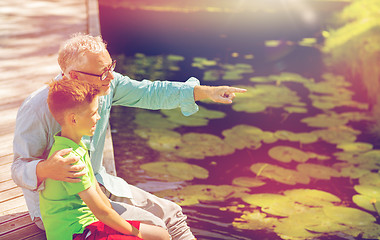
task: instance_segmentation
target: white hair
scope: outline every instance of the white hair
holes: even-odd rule
[[[62,71],[66,77],[69,77],[69,72],[72,70],[77,69],[85,64],[86,64],[87,60],[86,53],[90,52],[93,53],[100,53],[106,50],[106,44],[103,40],[101,36],[96,36],[96,37],[81,33],[76,33],[71,38],[64,42],[60,48],[58,55],[58,63]]]

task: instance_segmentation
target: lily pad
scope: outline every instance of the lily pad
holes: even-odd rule
[[[310,178],[306,175],[293,170],[283,168],[275,165],[264,163],[257,163],[252,165],[251,166],[250,168],[252,172],[253,172],[258,176],[260,176],[268,178],[278,182],[290,185],[294,185],[297,183],[307,184],[310,182]]]
[[[289,106],[298,106],[300,102],[300,98],[298,97],[296,92],[284,86],[276,86],[264,84],[256,84],[255,87],[247,86],[235,86],[240,87],[247,89],[248,91],[243,94],[237,94],[238,98],[235,98],[234,103],[232,107],[235,111],[243,111],[247,112],[252,113],[263,111],[269,107],[278,108]]]
[[[368,213],[355,208],[344,207],[340,206],[328,206],[323,208],[324,213],[330,218],[339,223],[345,224],[346,225],[361,226],[372,223],[376,221],[375,217]]]
[[[238,177],[234,179],[233,180],[232,184],[244,187],[259,187],[265,185],[266,183],[256,178],[250,177]]]
[[[184,116],[179,108],[170,110],[161,110],[161,114],[162,113],[167,116],[167,120],[174,123],[178,125],[191,126],[204,126],[208,124],[208,119],[213,119],[224,118],[226,113],[218,111],[210,110],[209,110],[203,107],[199,107],[199,111],[196,113],[190,116]]]
[[[298,74],[289,72],[282,72],[282,73],[278,75],[274,75],[264,76],[254,77],[250,78],[250,81],[255,82],[274,82],[278,83],[285,82],[296,82],[301,83],[314,82],[314,79],[308,79]]]
[[[153,162],[151,163],[141,164],[140,168],[146,171],[159,174],[167,174],[182,180],[188,180],[186,181],[193,180],[194,178],[207,179],[209,174],[207,170],[199,166],[191,164],[180,162]]]
[[[270,157],[279,161],[288,163],[292,161],[293,160],[297,162],[305,162],[309,159],[309,155],[306,153],[302,151],[292,147],[286,146],[276,146],[272,148],[271,148],[268,153]]]
[[[330,112],[329,114],[323,113],[325,114],[319,114],[313,117],[308,117],[301,120],[301,121],[311,127],[322,127],[320,128],[329,127],[335,127],[347,124],[349,121],[346,119],[339,116],[341,115],[335,114]]]
[[[178,147],[174,153],[181,157],[189,158],[202,159],[207,156],[220,156],[232,154],[235,150],[233,147],[225,143],[222,139],[217,136],[211,134],[191,133],[187,133],[182,136],[182,145],[178,146]]]
[[[350,142],[355,142],[357,138],[357,136],[362,132],[358,131],[346,126],[340,126],[338,127],[333,127],[325,129],[312,131],[312,133],[316,135],[321,139],[328,143],[335,144],[345,143]]]
[[[233,224],[232,222],[233,227],[240,229],[259,230],[265,230],[273,228],[277,223],[279,219],[272,217],[267,217],[267,214],[261,212],[256,210],[256,211],[251,212],[247,212],[238,218],[235,218]]]
[[[342,143],[337,145],[337,148],[344,150],[342,151],[351,152],[366,152],[372,149],[373,147],[373,145],[369,143],[359,142],[355,142],[353,143]]]
[[[216,81],[220,79],[221,75],[221,71],[217,70],[208,70],[204,72],[203,79],[205,81]]]
[[[348,177],[352,179],[356,179],[361,177],[366,174],[370,172],[370,171],[366,169],[362,169],[357,167],[353,165],[348,166],[350,167],[345,167],[340,170],[342,178],[343,177]]]
[[[224,130],[222,133],[225,137],[224,141],[229,145],[232,146],[237,149],[242,149],[247,148],[256,149],[260,147],[261,145],[261,141],[263,137],[265,134],[262,130],[256,127],[242,124],[243,125],[237,125],[230,129]]]
[[[173,129],[179,127],[180,125],[169,121],[160,114],[153,112],[145,110],[143,111],[139,111],[135,116],[135,120],[133,121],[141,127],[150,128],[158,128]]]
[[[289,113],[306,113],[308,112],[307,108],[302,107],[298,107],[292,106],[294,107],[284,107],[284,110],[288,112]]]
[[[241,112],[242,111],[250,113],[257,113],[262,112],[266,110],[267,106],[259,102],[249,101],[251,102],[243,102],[236,104],[236,103],[232,106],[233,110]]]
[[[379,214],[380,214],[380,198],[375,198],[359,194],[352,196],[352,198],[353,202],[360,207],[361,207],[369,211],[375,212]]]
[[[294,219],[290,218],[283,218],[285,219],[280,219],[276,226],[274,230],[282,239],[312,239],[319,236],[321,235],[317,233],[313,233],[305,229],[305,227],[302,221],[299,221],[295,222]]]
[[[309,206],[316,207],[320,207],[328,205],[333,205],[333,203],[337,203],[341,202],[340,198],[330,193],[324,191],[312,189],[294,189],[292,190],[288,190],[284,192],[285,196],[286,196],[290,197],[293,201]]]
[[[294,207],[294,202],[289,198],[285,196],[277,194],[272,194],[266,193],[268,194],[262,193],[264,194],[256,194],[248,195],[242,198],[243,200],[244,201],[252,205],[260,207],[262,211],[276,216],[282,216],[282,217],[291,215],[295,211],[293,205]]]
[[[355,229],[359,230],[362,235],[360,236],[364,239],[380,239],[380,225],[375,223],[370,223],[370,224],[358,226],[355,226],[354,230]]]
[[[320,224],[313,225],[309,225],[305,226],[305,230],[306,229],[313,232],[320,233],[325,233],[342,232],[348,230],[350,227],[346,225],[339,223],[331,219],[328,219],[326,216]]]
[[[168,198],[176,202],[181,206],[185,206],[197,204],[204,201],[224,201],[231,198],[240,198],[247,194],[249,188],[240,187],[228,185],[191,185],[179,190],[178,189],[174,190],[166,190],[158,192],[155,192],[155,195]]]
[[[371,172],[364,175],[359,178],[359,183],[362,185],[370,185],[380,187],[380,174],[378,173],[373,173]]]
[[[354,188],[357,192],[363,195],[374,198],[379,198],[380,200],[380,188],[376,186],[370,185],[355,185]]]
[[[297,165],[297,169],[299,172],[314,178],[319,179],[329,180],[332,177],[340,177],[340,173],[336,169],[329,167],[321,165],[309,163],[303,163]]]

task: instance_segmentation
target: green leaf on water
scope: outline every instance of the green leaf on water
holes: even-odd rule
[[[249,177],[236,177],[238,178],[234,178],[232,184],[244,187],[259,187],[265,185],[266,183],[262,181],[257,178]]]
[[[248,195],[242,198],[243,200],[244,201],[252,205],[260,207],[262,211],[272,215],[285,217],[283,216],[288,216],[295,212],[293,205],[294,205],[294,201],[292,201],[289,197],[278,194],[274,194],[264,193],[262,194],[254,194]]]
[[[148,111],[144,110],[146,111],[140,111],[135,115],[135,119],[134,122],[141,127],[150,128],[159,128],[172,129],[176,128],[180,126],[180,124],[174,123],[169,121],[160,114],[154,112]]]
[[[188,158],[202,159],[207,156],[220,156],[232,154],[236,149],[229,145],[219,137],[211,134],[193,133],[187,133],[182,136],[182,145],[178,146],[178,147],[174,153],[178,156]]]
[[[208,119],[217,119],[224,118],[226,114],[224,112],[212,110],[209,110],[205,108],[200,106],[198,112],[190,116],[184,116],[179,108],[175,109],[167,110],[161,110],[161,114],[162,112],[166,116],[168,121],[173,122],[174,124],[186,126],[205,126],[207,125],[209,121]]]
[[[309,163],[302,163],[297,165],[297,169],[299,172],[314,178],[319,179],[329,180],[332,177],[340,177],[340,173],[336,169],[329,167],[317,164]]]
[[[371,172],[364,175],[359,178],[359,183],[362,185],[370,185],[380,187],[380,175],[379,173],[375,173]]]
[[[328,206],[323,208],[324,213],[330,218],[339,223],[356,226],[356,225],[361,226],[372,223],[376,221],[375,217],[368,213],[355,208],[352,208],[340,206]]]
[[[264,163],[256,163],[250,166],[251,171],[255,173],[257,176],[264,177],[271,179],[278,182],[290,185],[294,185],[298,183],[307,184],[310,182],[310,178],[306,175],[293,170],[283,168],[275,165]]]
[[[353,143],[342,143],[337,145],[337,148],[347,152],[366,152],[370,150],[372,150],[373,146],[372,144],[363,142],[355,142]]]
[[[230,129],[224,130],[222,133],[225,138],[224,139],[225,143],[237,149],[242,149],[247,148],[256,149],[260,147],[261,146],[261,142],[265,137],[266,133],[259,128],[252,126],[241,124],[243,125],[237,125]]]
[[[357,138],[357,137],[361,132],[358,130],[345,126],[340,126],[336,127],[332,127],[320,130],[315,130],[311,132],[327,143],[336,144],[351,142],[355,142]]]
[[[294,201],[302,204],[305,205],[313,207],[320,207],[328,205],[333,205],[333,203],[337,203],[342,202],[340,198],[330,193],[324,191],[312,189],[295,189],[291,190],[284,191],[284,195],[289,197],[290,198]]]
[[[241,229],[258,230],[265,230],[273,228],[277,223],[279,219],[272,217],[267,217],[267,214],[261,212],[256,210],[256,211],[251,212],[247,212],[238,218],[235,218],[232,224],[235,228]]]
[[[209,172],[205,169],[199,166],[182,162],[154,162],[150,163],[143,164],[139,167],[142,169],[149,172],[154,173],[166,175],[170,175],[179,179],[188,181],[193,179],[196,178],[204,179],[208,178]]]
[[[229,185],[191,185],[183,188],[184,189],[167,190],[156,192],[155,191],[155,195],[173,200],[182,206],[187,206],[197,204],[204,201],[225,201],[232,198],[240,198],[247,194],[249,188],[240,187]]]
[[[357,192],[363,195],[373,198],[379,198],[380,200],[380,188],[376,186],[370,185],[355,185],[354,188]]]
[[[378,214],[380,214],[380,198],[374,198],[369,196],[358,194],[357,194],[352,197],[352,198],[353,201],[356,205],[369,211],[375,212]]]
[[[286,146],[275,146],[270,149],[268,153],[270,157],[279,161],[288,163],[292,161],[292,160],[298,162],[305,162],[309,159],[309,155],[306,153],[302,151],[292,147]]]

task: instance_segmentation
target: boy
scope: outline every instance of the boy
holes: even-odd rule
[[[39,194],[42,219],[45,227],[48,240],[94,239],[105,239],[112,235],[116,239],[170,239],[168,232],[160,227],[144,224],[137,221],[126,221],[113,210],[108,199],[101,190],[95,178],[86,146],[81,141],[82,135],[93,136],[97,122],[100,118],[98,111],[98,98],[99,90],[85,82],[74,82],[66,78],[61,80],[52,82],[49,87],[49,94],[47,100],[49,108],[54,118],[61,126],[61,131],[54,136],[55,141],[51,149],[49,156],[60,149],[71,148],[71,153],[64,157],[75,156],[80,157],[80,162],[86,166],[86,174],[82,176],[80,182],[72,183],[47,179],[45,183],[45,189]]]

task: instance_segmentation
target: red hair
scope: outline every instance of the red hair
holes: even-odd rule
[[[64,120],[65,114],[67,110],[75,109],[84,103],[90,104],[93,100],[98,94],[99,90],[89,83],[80,81],[70,80],[65,77],[63,79],[56,81],[52,81],[49,85],[49,92],[47,100],[48,106],[50,111],[54,118],[61,126],[64,124]]]

